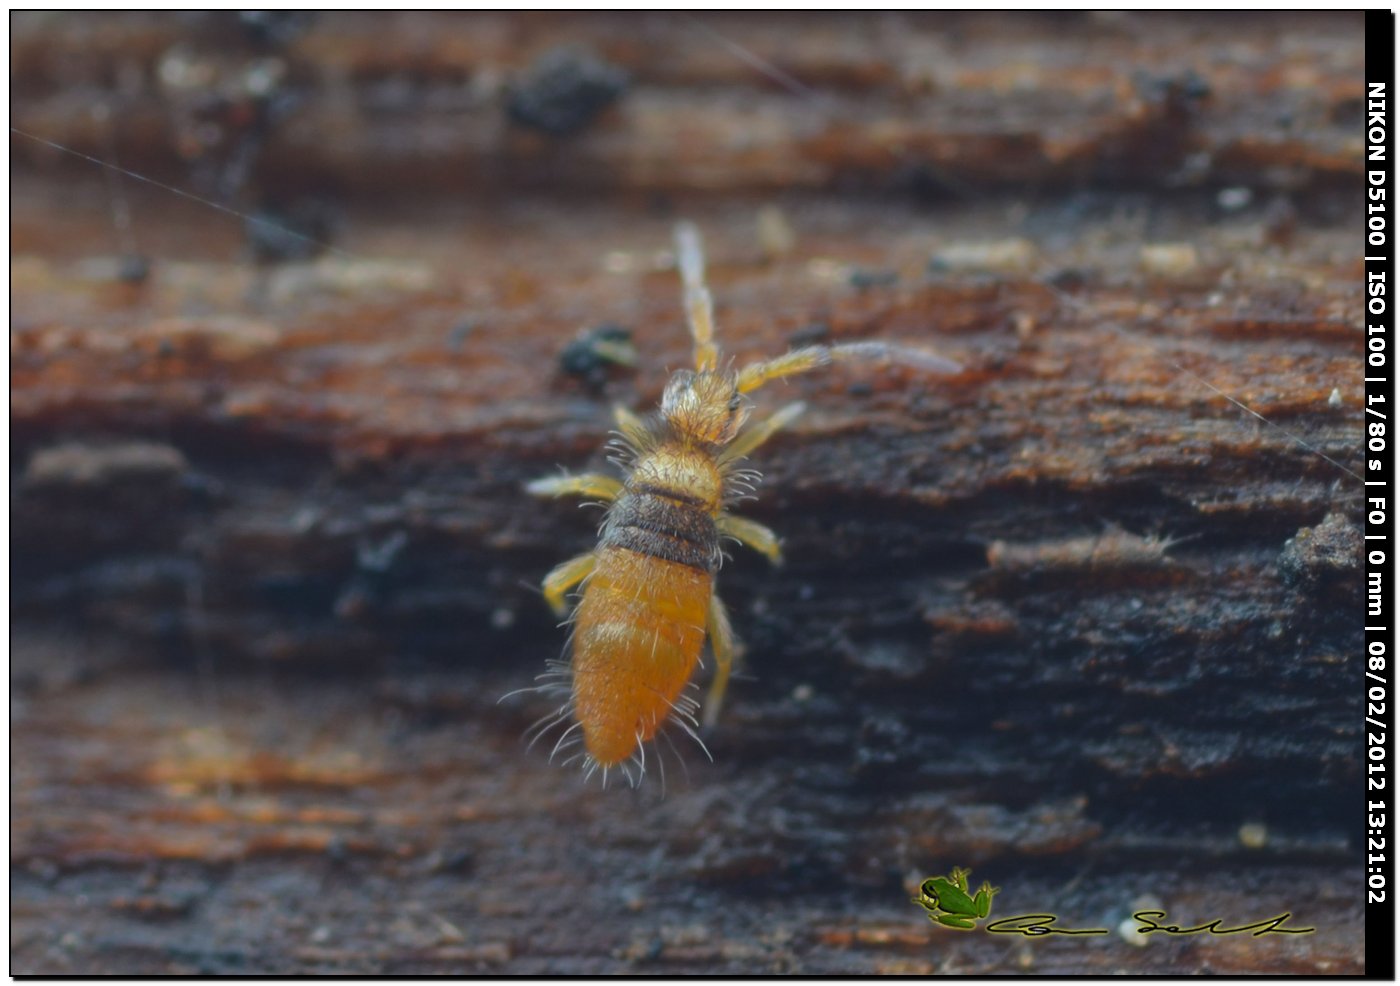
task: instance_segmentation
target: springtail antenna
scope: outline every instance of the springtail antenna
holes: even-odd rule
[[[683,284],[683,295],[690,331],[694,340],[695,368],[700,371],[713,370],[717,364],[718,352],[713,340],[713,310],[711,297],[704,281],[704,255],[699,232],[693,223],[683,222],[676,227],[675,234],[677,257]]]
[[[880,362],[906,366],[929,373],[950,374],[961,372],[962,366],[954,361],[931,352],[879,341],[867,341],[831,346],[813,346],[795,350],[769,360],[747,366],[739,373],[736,388],[742,393],[752,392],[770,381],[807,372],[836,362],[855,361]]]

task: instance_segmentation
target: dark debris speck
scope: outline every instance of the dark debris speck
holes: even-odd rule
[[[270,48],[285,46],[295,41],[310,27],[316,16],[314,12],[304,11],[244,10],[237,13],[238,23],[247,41],[254,46]]]
[[[792,332],[788,337],[788,342],[791,347],[798,348],[824,343],[828,341],[831,335],[831,327],[825,322],[818,321],[807,324]]]
[[[266,264],[313,259],[327,249],[338,220],[333,207],[321,202],[304,201],[288,208],[266,207],[250,215],[245,221],[245,232],[248,248],[257,262]]]
[[[625,71],[584,49],[572,48],[555,48],[540,56],[510,87],[506,106],[507,114],[513,123],[539,131],[554,137],[566,137],[584,130],[613,102],[625,91],[630,80]]]
[[[1360,583],[1359,578],[1363,548],[1363,540],[1360,526],[1339,513],[1330,513],[1318,526],[1301,528],[1285,545],[1278,560],[1279,571],[1286,583],[1305,593],[1314,592],[1352,594]]]
[[[121,282],[134,285],[142,284],[148,279],[151,272],[151,264],[149,259],[139,254],[128,253],[121,256],[118,263],[116,277]]]
[[[898,283],[899,275],[897,271],[890,269],[856,269],[849,274],[849,282],[852,287],[860,291],[883,287],[889,287]]]
[[[618,367],[630,369],[635,366],[636,354],[630,329],[611,323],[606,323],[587,329],[564,347],[559,356],[559,367],[562,372],[583,381],[591,388],[598,389],[605,383],[610,371]]]

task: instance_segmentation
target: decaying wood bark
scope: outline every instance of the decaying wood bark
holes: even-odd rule
[[[205,177],[242,211],[335,198],[319,257],[252,263],[238,220],[14,136],[12,299],[12,972],[1360,972],[1358,659],[1360,652],[1360,15],[656,18],[341,16],[228,42],[229,24],[161,17],[23,17],[14,24],[15,122],[22,130],[184,187]],[[802,396],[812,410],[758,457],[767,478],[749,513],[785,536],[784,569],[738,554],[720,578],[750,660],[704,756],[692,748],[638,792],[588,789],[518,741],[545,701],[517,695],[563,643],[534,587],[551,564],[591,543],[594,515],[523,497],[522,483],[555,468],[600,465],[611,402],[648,407],[687,351],[668,230],[683,215],[705,231],[722,343],[743,359],[802,341],[884,339],[937,349],[967,367],[949,379],[883,366],[804,378],[764,403]],[[996,914],[1052,911],[1105,937],[1033,942],[935,929],[907,899],[919,880],[959,865],[1002,887]],[[560,45],[626,76],[569,137],[542,133],[506,111],[533,63]],[[1118,925],[1153,899],[1183,923],[1292,914],[1312,935],[1127,942]],[[639,362],[576,378],[558,360],[581,329],[607,323],[631,330]]]

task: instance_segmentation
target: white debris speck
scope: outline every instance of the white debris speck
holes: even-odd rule
[[[771,260],[777,260],[791,253],[796,244],[796,235],[781,209],[773,204],[767,204],[759,209],[756,217],[757,237],[764,256]]]
[[[825,282],[833,282],[843,280],[848,277],[848,271],[845,265],[830,259],[822,258],[817,258],[808,262],[806,268],[808,276],[815,280]]]
[[[1188,243],[1165,243],[1145,245],[1140,249],[1140,265],[1147,273],[1160,276],[1179,276],[1190,273],[1196,269],[1199,263],[1198,257],[1195,247]]]
[[[175,477],[187,470],[188,464],[183,454],[171,446],[140,442],[108,445],[61,444],[37,451],[24,471],[22,483],[27,487],[97,486],[122,479]]]
[[[603,265],[606,272],[613,274],[625,274],[630,273],[638,269],[639,265],[633,254],[618,249],[607,253],[604,257]]]
[[[1136,947],[1144,947],[1149,943],[1151,936],[1138,931],[1143,924],[1131,915],[1144,911],[1159,912],[1166,910],[1163,902],[1153,894],[1142,894],[1133,900],[1130,906],[1130,914],[1116,928],[1117,934],[1126,942]]]
[[[963,243],[951,244],[935,253],[930,263],[932,268],[951,271],[987,271],[1005,273],[1014,273],[1028,271],[1037,262],[1038,252],[1034,244],[1024,238],[1012,238],[1003,240],[981,243]]]
[[[1269,833],[1266,826],[1262,823],[1252,822],[1243,824],[1238,831],[1238,837],[1241,844],[1247,848],[1254,849],[1262,848],[1267,845]]]
[[[1343,399],[1339,388],[1334,388],[1331,393],[1327,402],[1329,406],[1338,407],[1342,405]]]
[[[1129,944],[1138,947],[1145,947],[1149,942],[1149,936],[1138,932],[1140,925],[1135,919],[1130,917],[1123,920],[1116,928],[1119,937]]]
[[[1253,199],[1252,189],[1245,187],[1233,187],[1220,190],[1217,196],[1217,204],[1223,209],[1229,211],[1236,211],[1247,207]]]

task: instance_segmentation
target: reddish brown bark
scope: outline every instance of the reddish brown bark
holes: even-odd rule
[[[125,179],[134,246],[112,230],[112,189],[95,169],[16,136],[12,232],[13,971],[40,972],[1358,972],[1362,933],[1353,816],[1360,744],[1349,664],[1359,651],[1359,217],[1361,20],[1342,15],[872,18],[344,17],[315,21],[286,45],[211,44],[220,26],[154,17],[20,17],[15,24],[16,126],[186,188],[230,165],[180,154],[188,106],[152,82],[170,59],[235,80],[274,56],[299,102],[257,138],[237,207],[338,198],[319,259],[253,265],[235,220]],[[709,747],[640,792],[587,790],[517,742],[542,702],[499,695],[527,685],[564,641],[533,587],[554,562],[589,545],[594,516],[522,496],[522,482],[556,467],[599,466],[612,401],[648,408],[688,351],[668,235],[680,215],[705,230],[722,344],[742,359],[781,351],[794,341],[885,339],[936,349],[968,367],[947,380],[887,366],[803,378],[767,401],[804,397],[812,410],[758,457],[767,477],[750,514],[786,537],[783,570],[740,554],[720,578],[750,661]],[[1114,928],[1151,896],[1184,921],[1263,918],[1290,909],[1310,936],[1031,942],[935,929],[907,899],[919,880],[958,864],[1002,887],[997,914],[1052,910],[1070,925]],[[575,137],[551,138],[507,123],[505,92],[541,53],[569,41],[626,71],[630,84]],[[630,328],[640,360],[580,380],[558,363],[583,326]],[[756,215],[776,203],[796,236],[789,252],[766,253]],[[742,44],[811,91],[792,91],[746,65],[710,31]],[[149,258],[149,277],[122,282],[117,258],[132,248]],[[111,130],[81,111],[108,98]]]

